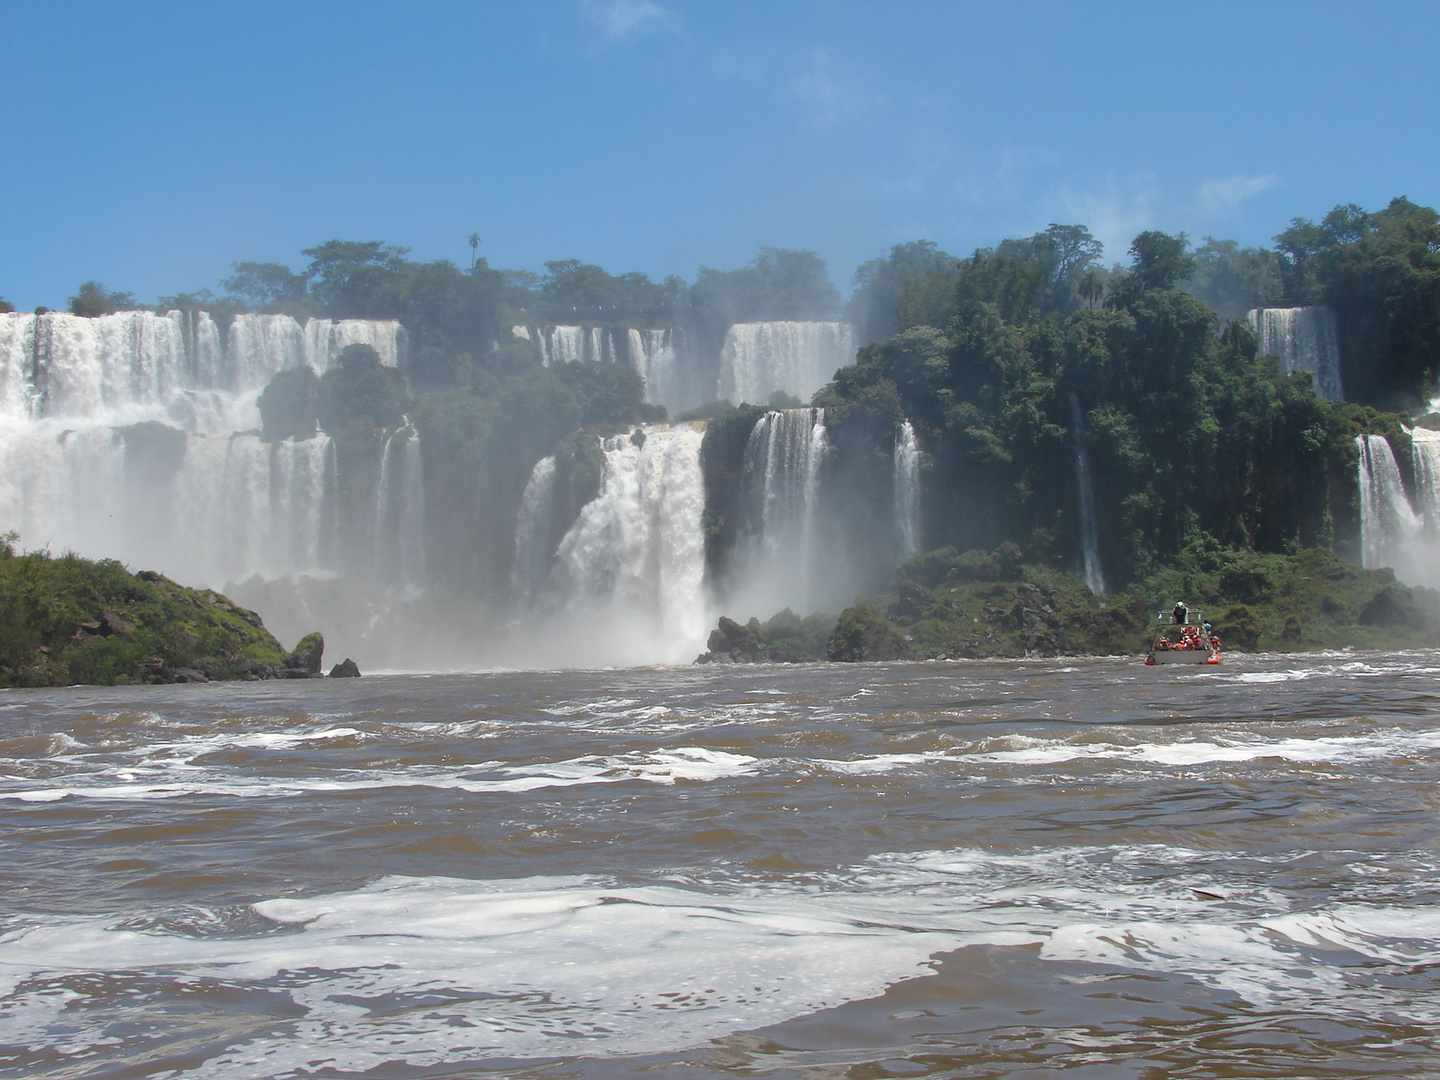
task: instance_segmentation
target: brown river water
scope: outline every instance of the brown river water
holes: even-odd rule
[[[488,1077],[564,1078],[1199,1077],[1440,1077],[1440,653],[1232,657],[1217,669],[1150,668],[1122,659],[378,676],[357,680],[0,692],[0,1075],[31,1078]]]

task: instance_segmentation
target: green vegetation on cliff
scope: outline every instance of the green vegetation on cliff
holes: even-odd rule
[[[43,552],[17,552],[13,533],[0,538],[0,687],[25,687],[287,677],[294,654],[287,654],[254,612],[243,609],[214,591],[185,588],[152,571],[131,574],[118,561],[90,561],[71,554],[56,557]],[[318,663],[319,634],[303,642]]]
[[[1365,570],[1342,562],[1325,549],[1308,549],[1289,554],[1225,551],[1213,546],[1188,549],[1170,568],[1154,573],[1125,594],[1098,598],[1070,574],[1022,560],[1020,549],[1008,543],[991,552],[944,549],[924,553],[900,565],[889,590],[860,599],[838,617],[812,616],[803,622],[787,611],[764,624],[753,618],[746,626],[722,617],[701,662],[838,661],[1086,655],[1141,655],[1149,648],[1158,622],[1179,600],[1204,613],[1228,652],[1303,651],[1349,648],[1402,649],[1440,646],[1440,592],[1398,584],[1390,570]]]
[[[841,629],[858,609],[885,623],[915,658],[1141,654],[1149,646],[1158,616],[1180,600],[1202,611],[1230,651],[1298,651],[1352,647],[1382,649],[1430,647],[1440,643],[1440,593],[1399,585],[1390,570],[1365,570],[1342,562],[1325,549],[1307,549],[1291,554],[1226,551],[1212,545],[1188,549],[1169,567],[1149,576],[1124,594],[1098,599],[1072,576],[1048,567],[1021,563],[1015,550],[1007,561],[1005,547],[993,553],[936,550],[903,563],[892,589],[841,614]],[[881,643],[872,649],[848,647],[838,636],[830,638],[830,659],[884,659],[891,646],[872,628],[870,639]]]

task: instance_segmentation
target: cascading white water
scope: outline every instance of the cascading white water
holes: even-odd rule
[[[592,662],[683,662],[692,659],[703,647],[711,618],[705,595],[704,489],[700,460],[703,425],[642,427],[639,437],[620,435],[603,440],[604,474],[599,494],[585,508],[560,542],[553,573],[568,613],[588,628],[581,639],[572,640],[569,653]]]
[[[310,319],[303,325],[284,315],[235,315],[224,335],[208,313],[129,311],[90,319],[64,313],[0,314],[0,418],[19,420],[55,418],[74,423],[116,426],[146,421],[172,424],[190,432],[215,434],[259,425],[253,399],[277,371],[304,363],[323,374],[347,344],[370,344],[385,364],[398,365],[405,333],[396,321]]]
[[[1093,488],[1088,451],[1086,444],[1083,413],[1076,394],[1071,393],[1069,399],[1074,447],[1074,465],[1076,477],[1077,500],[1079,511],[1084,580],[1088,588],[1096,595],[1104,595],[1105,584],[1100,557]]]
[[[562,363],[588,362],[593,363],[612,363],[617,361],[617,352],[610,328],[598,326],[591,327],[558,325],[532,328],[518,325],[511,328],[514,338],[530,342],[538,349],[541,363],[546,366]]]
[[[543,588],[551,566],[552,524],[555,500],[557,461],[551,454],[537,462],[533,468],[524,491],[517,519],[515,539],[515,554],[511,572],[512,594],[520,608],[527,610],[533,607]]]
[[[731,325],[722,348],[716,398],[739,403],[765,404],[773,392],[782,391],[806,402],[829,380],[837,369],[853,362],[855,355],[854,330],[847,322],[825,322],[778,321]]]
[[[1434,574],[1423,541],[1423,521],[1413,510],[1406,495],[1401,474],[1388,440],[1382,435],[1356,436],[1359,459],[1362,558],[1365,568],[1392,567],[1400,579],[1414,585],[1428,584]]]
[[[743,491],[752,508],[751,519],[739,544],[735,592],[726,608],[764,618],[788,607],[805,615],[835,603],[833,584],[841,577],[825,559],[830,547],[823,543],[819,521],[821,469],[827,449],[824,409],[816,408],[767,411],[752,430],[744,453],[741,482]]]
[[[412,427],[406,426],[389,433],[382,450],[375,504],[376,509],[372,547],[380,580],[411,592],[417,591],[424,581],[424,501],[418,435]]]
[[[585,359],[585,345],[587,339],[584,326],[550,326],[538,329],[535,333],[541,352],[542,363],[547,366],[561,363],[580,362]]]
[[[679,331],[671,329],[628,329],[628,352],[633,366],[644,382],[646,402],[663,405],[672,410],[678,410],[692,403],[686,396],[686,380],[679,347]]]
[[[913,427],[908,420],[902,423],[897,433],[892,472],[894,512],[900,559],[907,559],[920,552],[923,543],[920,480],[921,454]]]
[[[404,332],[396,322],[310,320],[303,325],[284,315],[237,315],[222,325],[205,312],[156,314],[134,310],[91,319],[63,313],[0,315],[0,528],[17,530],[24,546],[68,550],[160,570],[188,583],[217,587],[259,572],[269,578],[324,569],[321,534],[332,456],[328,437],[270,443],[242,432],[259,426],[256,398],[273,373],[307,362],[322,372],[347,344],[371,344],[387,364],[398,363]],[[418,454],[408,454],[401,472],[418,470]],[[395,484],[419,491],[413,474]],[[418,515],[407,503],[402,519],[409,523]]]
[[[1313,373],[1316,393],[1330,400],[1343,400],[1337,325],[1333,309],[1322,306],[1288,308],[1252,309],[1247,315],[1259,341],[1259,354],[1278,356],[1286,372],[1304,370]]]

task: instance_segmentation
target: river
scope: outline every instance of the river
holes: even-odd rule
[[[1119,659],[394,675],[348,680],[0,692],[0,1070],[29,1078],[367,1077],[698,1078],[1440,1076],[1440,652],[1231,657],[1218,669],[1151,668]]]

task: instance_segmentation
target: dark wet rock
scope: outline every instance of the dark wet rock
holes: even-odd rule
[[[362,676],[358,666],[353,659],[347,657],[341,662],[333,666],[329,674],[329,678],[357,678]]]

